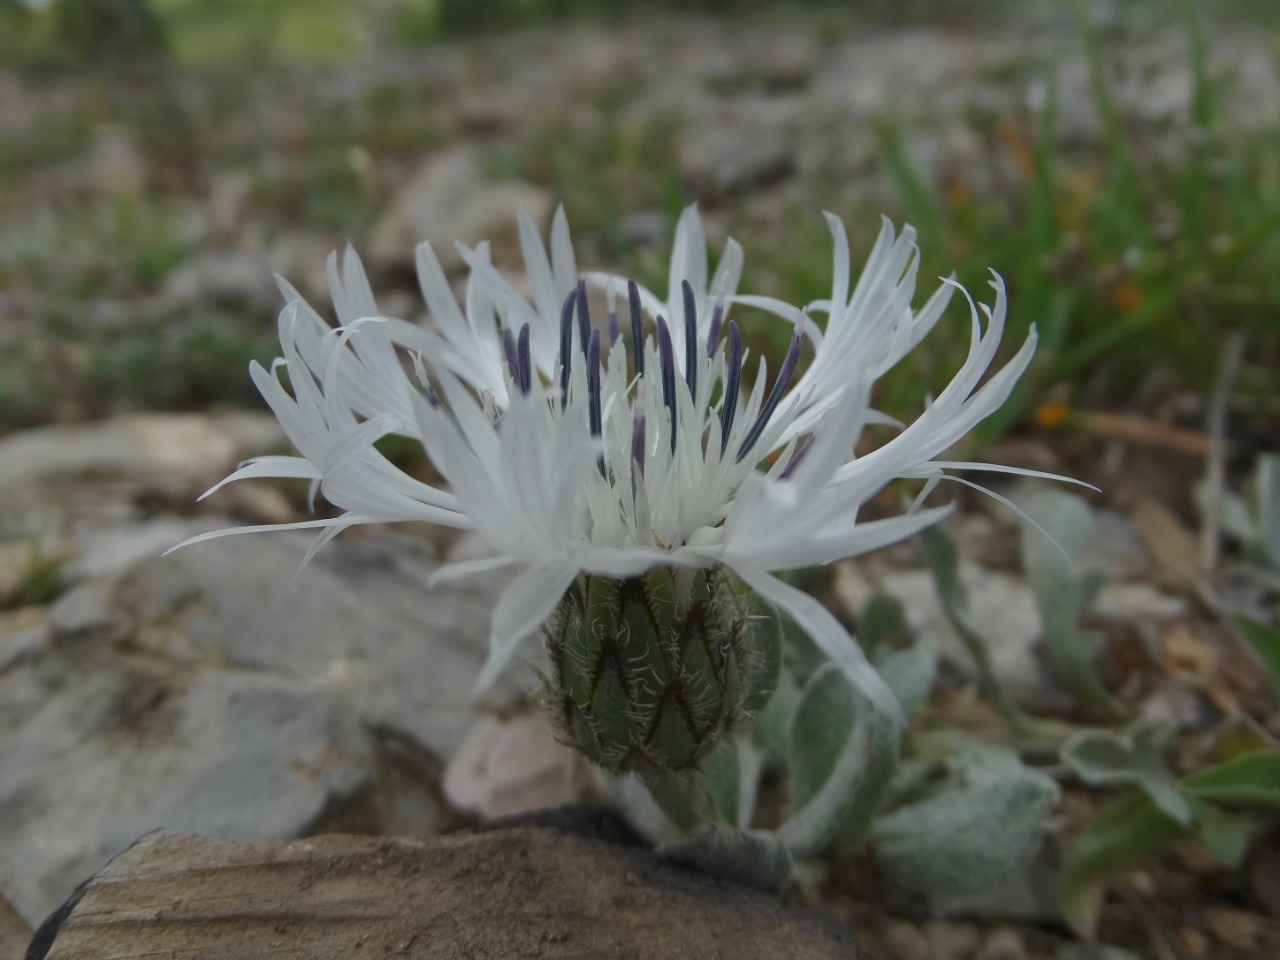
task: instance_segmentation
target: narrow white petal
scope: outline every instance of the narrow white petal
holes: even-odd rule
[[[505,567],[518,562],[513,557],[501,555],[457,562],[440,567],[429,576],[427,586],[432,588],[441,584],[454,582]]]
[[[549,617],[580,571],[573,567],[553,565],[527,568],[504,590],[497,602],[492,616],[489,653],[472,693],[477,694],[492,686],[512,658],[518,645],[536,632]]]
[[[905,716],[895,695],[871,664],[856,641],[825,606],[808,594],[755,567],[734,564],[735,572],[762,597],[775,605],[801,627],[814,643],[844,674],[853,686],[867,697],[877,708],[905,725]]]

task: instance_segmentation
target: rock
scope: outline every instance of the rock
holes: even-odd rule
[[[285,440],[273,416],[239,412],[225,415],[183,414],[132,414],[93,424],[61,424],[35,428],[0,439],[0,535],[4,534],[6,521],[23,522],[55,501],[67,515],[92,514],[105,504],[111,512],[140,498],[158,496],[188,503],[246,458],[281,448]]]
[[[893,960],[931,960],[930,943],[917,925],[906,921],[894,920],[889,922],[884,935],[884,944]]]
[[[1024,939],[1017,929],[1007,927],[990,931],[983,939],[977,951],[974,955],[974,960],[1023,960],[1027,955]]]
[[[170,272],[165,280],[163,292],[168,309],[175,312],[191,306],[217,304],[237,306],[246,304],[255,314],[273,316],[281,305],[279,293],[263,252],[247,249],[202,251]]]
[[[815,34],[804,33],[768,31],[755,34],[744,45],[744,55],[740,57],[739,71],[747,79],[770,91],[794,90],[806,86],[821,62],[823,50]]]
[[[1108,583],[1103,586],[1090,609],[1091,614],[1138,624],[1143,623],[1159,626],[1183,616],[1188,610],[1189,602],[1181,597],[1169,594],[1148,583],[1134,582],[1130,583]]]
[[[931,960],[968,960],[976,950],[980,940],[978,928],[972,923],[936,920],[926,922],[924,929],[925,938],[929,944]]]
[[[786,177],[794,165],[794,143],[789,124],[799,106],[798,98],[743,97],[730,102],[719,102],[689,121],[689,133],[681,142],[680,161],[683,174],[699,197],[709,201],[740,190],[772,184]]]
[[[1107,508],[1096,510],[1097,525],[1094,543],[1089,546],[1081,560],[1082,564],[1097,563],[1107,574],[1109,580],[1141,580],[1149,577],[1152,566],[1152,558],[1136,529],[1121,512]]]
[[[458,270],[464,265],[454,246],[455,241],[471,246],[486,240],[492,243],[494,260],[509,260],[518,250],[517,213],[521,206],[529,210],[535,222],[544,227],[552,212],[552,199],[546,190],[526,183],[486,181],[480,173],[483,161],[476,150],[460,146],[436,156],[424,164],[395,197],[374,226],[370,247],[371,259],[384,266],[407,266],[413,264],[415,245],[429,240],[446,271]]]
[[[340,244],[336,241],[308,233],[286,232],[276,238],[267,257],[267,261],[272,272],[286,278],[323,316],[328,314],[330,298],[327,270],[327,261],[330,255]],[[277,294],[276,309],[283,308],[284,304]]]
[[[1154,498],[1144,497],[1135,504],[1130,513],[1130,520],[1154,561],[1157,584],[1189,593],[1205,580],[1195,537],[1169,508]]]
[[[39,654],[51,636],[47,612],[43,607],[25,607],[12,611],[0,612],[0,673]]]
[[[540,714],[524,714],[507,720],[484,715],[474,726],[448,764],[443,779],[443,794],[455,808],[490,819],[589,801],[597,797],[601,787],[598,774],[580,753],[556,740],[546,717]]]
[[[960,578],[968,592],[971,619],[984,637],[997,678],[1012,692],[1034,699],[1056,694],[1056,682],[1035,651],[1042,631],[1039,612],[1030,588],[1017,576],[986,569],[967,560],[960,560]],[[901,602],[912,630],[929,632],[939,637],[942,656],[968,672],[976,670],[966,648],[947,620],[938,600],[933,578],[928,570],[889,571],[874,584],[863,576],[853,563],[837,565],[834,586],[846,609],[860,611],[876,590],[882,590]]]
[[[84,174],[87,186],[98,193],[128,197],[138,197],[146,188],[149,172],[147,165],[137,148],[130,130],[126,126],[115,124],[101,124],[94,129],[88,155],[85,160]]]
[[[46,931],[55,936],[48,960],[167,954],[222,960],[244,960],[292,955],[324,960],[357,956],[384,957],[402,954],[432,960],[466,957],[536,957],[553,960],[593,957],[659,958],[731,956],[743,960],[771,960],[784,956],[798,960],[855,960],[862,955],[851,935],[828,917],[767,895],[661,862],[650,850],[546,828],[523,828],[441,837],[382,839],[331,835],[288,844],[228,845],[162,831],[145,837],[94,878],[63,922]]]
[[[1136,954],[1124,949],[1103,944],[1075,942],[1064,942],[1057,945],[1054,956],[1056,960],[1142,960]]]
[[[10,905],[1,893],[0,896],[0,957],[4,960],[17,960],[24,956],[33,932],[31,928]]]
[[[369,725],[387,726],[411,736],[441,760],[454,755],[475,717],[468,696],[486,653],[489,613],[505,577],[479,577],[429,591],[425,585],[436,565],[432,548],[420,539],[400,534],[352,532],[327,545],[305,568],[298,569],[312,536],[288,532],[229,538],[196,545],[135,568],[119,585],[115,599],[133,620],[148,625],[147,648],[172,659],[222,663],[241,669],[274,671],[319,682],[344,695]],[[509,702],[512,689],[495,692],[493,703]]]
[[[206,206],[206,214],[210,230],[214,237],[224,241],[234,239],[240,232],[251,211],[255,178],[250,170],[236,169],[217,174],[212,180]]]
[[[1265,941],[1275,943],[1273,938],[1274,932],[1268,933],[1266,922],[1259,916],[1246,911],[1229,907],[1216,905],[1207,907],[1205,911],[1205,920],[1214,937],[1221,943],[1239,950],[1247,950]]]
[[[340,697],[315,682],[264,673],[207,667],[198,671],[146,657],[126,657],[105,646],[82,643],[66,650],[51,641],[0,674],[0,850],[0,884],[19,913],[32,925],[42,919],[82,880],[144,832],[166,825],[230,839],[251,840],[300,835],[330,807],[348,799],[373,778],[372,751],[355,718],[340,709]]]
[[[69,583],[88,577],[105,578],[123,576],[139,563],[157,558],[172,546],[196,535],[218,528],[223,523],[217,518],[202,517],[186,520],[162,518],[142,523],[94,531],[82,539],[78,557],[64,568],[63,575]]]
[[[436,793],[442,768],[475,723],[476,709],[467,696],[485,654],[489,616],[500,579],[484,579],[428,591],[424,586],[435,566],[432,548],[416,538],[385,532],[347,536],[329,545],[294,577],[311,537],[292,533],[216,540],[158,559],[155,553],[196,532],[230,525],[223,517],[99,532],[67,575],[73,586],[41,617],[0,624],[0,851],[0,885],[26,920],[39,921],[86,875],[145,831],[167,825],[225,839],[287,839],[325,828],[374,833],[437,830],[452,820]],[[518,692],[507,684],[488,697],[491,704],[508,704]]]
[[[39,538],[0,542],[0,608],[20,602],[33,602],[33,598],[24,598],[24,594],[39,586],[35,581],[50,575],[69,558],[71,551],[70,545],[62,538],[43,537]]]
[[[125,624],[118,611],[112,608],[107,585],[100,581],[84,581],[58,598],[49,609],[49,625],[56,637],[65,640],[88,640],[103,641],[117,638],[124,628]]]

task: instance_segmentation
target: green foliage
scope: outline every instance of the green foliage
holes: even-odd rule
[[[790,725],[790,741],[786,757],[793,815],[778,831],[795,856],[813,856],[828,848],[846,855],[856,850],[864,839],[898,759],[900,732],[893,720],[878,711],[852,688],[839,669],[829,664],[814,674],[805,686]]]
[[[1111,786],[1130,784],[1139,787],[1163,813],[1180,824],[1190,824],[1192,816],[1188,802],[1179,792],[1174,778],[1163,762],[1161,745],[1153,729],[1139,726],[1122,736],[1105,730],[1083,730],[1064,744],[1061,752],[1062,758],[1083,781],[1093,786]]]
[[[1185,817],[1170,815],[1168,801],[1158,803],[1149,788],[1150,760],[1139,763],[1142,790],[1133,790],[1104,809],[1068,846],[1060,893],[1061,907],[1072,928],[1082,936],[1091,937],[1095,929],[1107,878],[1145,862],[1177,838],[1193,838],[1204,844],[1224,868],[1237,869],[1249,845],[1250,821],[1232,810],[1280,810],[1280,751],[1265,749],[1239,755],[1225,762],[1182,778],[1176,785],[1182,802],[1177,811],[1190,814]],[[1064,751],[1064,759],[1073,762]]]
[[[615,793],[634,819],[667,841],[659,849],[663,855],[759,886],[778,890],[784,883],[793,859],[856,855],[870,844],[885,867],[907,887],[926,892],[970,890],[993,884],[1023,864],[1038,846],[1044,814],[1058,793],[1052,780],[1022,764],[1014,753],[948,737],[942,756],[901,758],[907,733],[854,689],[835,666],[822,662],[802,681],[805,656],[792,656],[780,674],[774,693],[756,717],[752,734],[786,779],[790,812],[773,832],[754,831],[750,828],[765,757],[745,734],[722,739],[698,769],[656,775],[640,770],[649,805],[661,810],[667,824],[656,826],[630,784],[615,782]],[[869,603],[860,620],[873,639],[876,662],[909,715],[925,700],[937,667],[934,645],[907,637],[901,607],[883,595]],[[935,778],[939,760],[945,762],[946,774]]]
[[[1274,690],[1280,695],[1280,630],[1266,625],[1246,617],[1238,617],[1235,622],[1241,633],[1252,647],[1262,661],[1269,673]]]
[[[1188,793],[1202,800],[1229,806],[1260,807],[1280,811],[1280,751],[1265,749],[1243,754],[1215,766],[1187,776],[1182,780],[1182,787]]]
[[[1013,752],[972,745],[954,753],[943,781],[933,784],[925,796],[877,819],[872,836],[877,859],[886,871],[906,887],[926,893],[960,893],[991,886],[1030,861],[1039,845],[1044,816],[1059,797],[1059,789],[1052,779],[1024,765]]]
[[[1110,718],[1123,717],[1123,710],[1108,693],[1094,672],[1093,661],[1103,641],[1102,635],[1080,628],[1080,621],[1103,584],[1103,575],[1097,571],[1080,571],[1074,566],[1096,535],[1096,524],[1090,507],[1079,497],[1062,491],[1050,490],[1039,494],[1028,509],[1028,514],[1039,527],[1024,525],[1021,532],[1023,568],[1042,617],[1044,649],[1059,672],[1082,698]]]
[[[157,55],[166,49],[165,32],[147,0],[54,0],[52,10],[58,39],[83,61],[132,61]]]
[[[1280,277],[1269,267],[1280,254],[1280,183],[1274,173],[1276,126],[1242,130],[1231,125],[1231,69],[1209,69],[1203,23],[1194,4],[1178,4],[1178,13],[1167,18],[1185,32],[1192,83],[1192,120],[1180,129],[1125,112],[1112,90],[1113,65],[1125,57],[1134,26],[1105,35],[1083,16],[1077,27],[1088,53],[1093,101],[1104,122],[1100,145],[1064,142],[1055,76],[1032,59],[1007,69],[1009,85],[1036,85],[1047,91],[1042,104],[1032,110],[1012,103],[996,112],[977,112],[969,127],[992,169],[1014,169],[995,190],[944,164],[936,176],[918,162],[917,135],[891,108],[879,121],[879,170],[893,185],[897,202],[886,209],[849,200],[837,212],[861,222],[882,212],[920,227],[923,278],[954,273],[970,290],[985,292],[991,268],[999,270],[1009,287],[1008,341],[1011,349],[1035,325],[1039,334],[1038,354],[1007,405],[975,430],[975,442],[987,443],[1016,424],[1048,395],[1070,398],[1084,374],[1100,368],[1113,386],[1107,400],[1120,404],[1135,400],[1132,389],[1151,368],[1171,368],[1188,389],[1209,389],[1226,330],[1242,330],[1250,342],[1258,371],[1240,378],[1238,391],[1262,404],[1273,388],[1267,373],[1280,359],[1273,319],[1280,310]],[[931,337],[932,351],[915,353],[877,383],[880,408],[897,416],[914,416],[928,393],[939,389],[961,364],[968,346],[966,337],[949,336],[944,323]],[[830,280],[820,267],[829,261],[828,240],[821,230],[802,231],[788,223],[785,244],[767,248],[767,259],[778,272],[778,295],[797,303],[828,295]],[[819,170],[802,193],[804,205],[838,194],[847,171],[836,165],[829,176]],[[742,236],[750,263],[761,259],[750,236]],[[1262,17],[1261,8],[1240,15]]]
[[[974,626],[969,613],[968,594],[959,577],[959,557],[954,541],[939,524],[920,533],[920,542],[933,579],[940,603],[946,616],[972,658],[978,671],[981,691],[1010,725],[1018,729],[1025,729],[1028,720],[1002,689],[996,677],[985,642]]]
[[[1248,497],[1228,491],[1224,493],[1220,507],[1220,520],[1225,531],[1241,545],[1246,559],[1263,568],[1280,574],[1280,454],[1264,453],[1258,457],[1252,482],[1252,496]],[[1197,490],[1198,498],[1203,502],[1203,490]]]

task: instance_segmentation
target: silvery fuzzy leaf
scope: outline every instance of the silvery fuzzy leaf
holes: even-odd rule
[[[704,775],[708,794],[719,821],[733,827],[739,826],[741,772],[737,744],[735,738],[726,738],[704,760],[701,768]]]
[[[1042,618],[1044,649],[1057,669],[1079,694],[1112,717],[1120,717],[1123,711],[1098,678],[1093,667],[1093,660],[1103,639],[1100,634],[1080,629],[1080,620],[1105,581],[1100,571],[1081,571],[1074,566],[1096,535],[1096,521],[1087,503],[1079,497],[1060,491],[1045,491],[1031,503],[1027,513],[1042,529],[1027,525],[1022,532],[1022,555],[1024,570]]]
[[[1069,739],[1060,750],[1061,759],[1084,781],[1093,786],[1131,784],[1142,789],[1159,808],[1178,823],[1185,825],[1191,822],[1192,814],[1189,804],[1179,791],[1176,781],[1163,762],[1162,751],[1153,731],[1139,726],[1123,736],[1104,730],[1082,730]]]
[[[869,655],[900,647],[909,640],[910,635],[902,603],[890,594],[878,590],[864,606],[858,621],[858,633],[860,641]]]
[[[753,732],[768,753],[779,762],[785,763],[788,755],[791,724],[801,699],[801,691],[793,673],[784,666],[780,672],[777,686],[772,695],[754,719]]]
[[[747,829],[754,814],[760,777],[765,755],[745,736],[731,736],[721,743],[703,763],[702,770],[706,780],[707,792],[720,822],[731,827]]]
[[[1016,755],[1006,750],[970,746],[953,757],[947,777],[927,798],[899,809],[877,820],[871,832],[878,862],[905,887],[929,894],[954,893],[980,889],[995,883],[1030,860],[1038,846],[1043,818],[1060,794],[1054,780],[1022,764]]]
[[[1257,469],[1257,478],[1261,547],[1267,561],[1273,569],[1280,570],[1280,454],[1264,454],[1259,459]]]
[[[655,851],[665,859],[694,866],[710,874],[774,893],[780,893],[790,880],[792,861],[787,849],[775,834],[764,831],[735,830],[721,825],[708,823],[700,826],[688,836],[659,845]]]
[[[877,666],[886,682],[902,704],[903,710],[909,717],[915,713],[928,697],[937,674],[938,653],[936,644],[922,637],[914,646],[890,653],[878,660]]]
[[[837,669],[829,665],[816,672],[804,688],[791,726],[788,764],[793,815],[778,831],[795,856],[813,855],[832,845],[841,853],[850,853],[863,838],[897,761],[899,726],[853,689]]]

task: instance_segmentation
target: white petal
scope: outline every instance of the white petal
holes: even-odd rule
[[[839,668],[854,687],[861,692],[879,709],[904,724],[905,716],[895,695],[868,660],[856,641],[825,606],[808,594],[754,567],[734,564],[735,572],[762,597],[775,605],[800,626],[820,650]]]
[[[527,568],[505,589],[499,598],[492,615],[489,653],[472,693],[477,694],[492,686],[511,659],[519,644],[538,630],[555,609],[563,595],[580,572],[574,567],[553,565]]]
[[[453,563],[440,567],[429,576],[428,581],[429,588],[493,571],[518,562],[513,557],[498,555]]]

